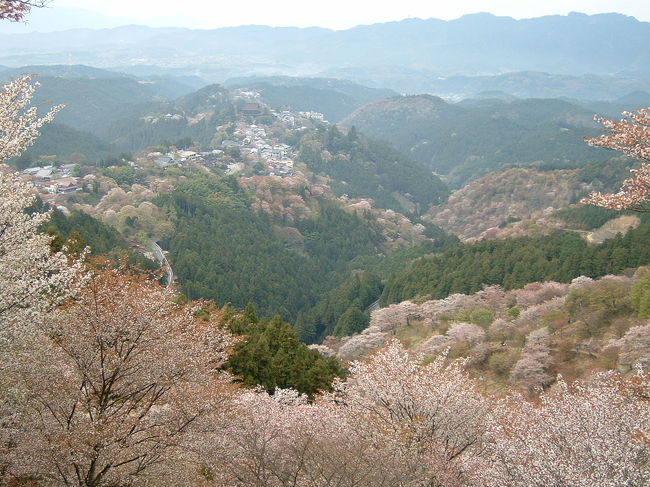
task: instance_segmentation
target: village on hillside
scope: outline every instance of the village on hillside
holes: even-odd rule
[[[241,89],[234,92],[234,98],[245,101],[240,113],[248,120],[239,121],[227,127],[215,127],[215,132],[228,128],[228,138],[223,139],[217,147],[200,148],[196,147],[180,148],[171,145],[166,151],[156,150],[143,152],[134,156],[132,160],[121,161],[126,165],[138,169],[148,166],[161,169],[199,167],[227,175],[250,174],[286,178],[294,175],[295,148],[279,141],[268,134],[265,125],[252,123],[257,116],[269,114],[287,129],[300,131],[305,129],[310,121],[328,124],[322,113],[286,110],[276,111],[263,104],[258,91]],[[29,180],[44,201],[65,211],[61,206],[62,196],[89,190],[96,184],[96,177],[99,172],[99,164],[84,164],[84,174],[81,175],[77,164],[61,164],[42,158],[47,164],[27,168],[22,171],[22,178]],[[161,118],[184,119],[182,115],[169,113],[158,117],[151,116],[143,117],[143,121],[156,124]]]

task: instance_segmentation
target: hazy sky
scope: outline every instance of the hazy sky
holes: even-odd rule
[[[145,24],[213,28],[217,27],[256,24],[279,26],[319,26],[337,29],[351,28],[355,25],[400,20],[408,17],[454,19],[468,13],[485,12],[517,18],[527,18],[555,14],[566,14],[572,11],[588,13],[616,12],[633,16],[640,20],[650,21],[650,0],[517,0],[401,0],[395,1],[365,0],[196,0],[183,2],[178,0],[53,0],[51,7],[77,7],[107,15],[132,19]]]

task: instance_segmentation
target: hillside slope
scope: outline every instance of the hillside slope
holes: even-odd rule
[[[527,99],[508,102],[496,100],[474,105],[453,105],[435,97],[421,95],[376,101],[358,109],[343,121],[345,126],[354,126],[365,135],[390,142],[401,151],[438,173],[447,175],[450,185],[457,187],[488,172],[513,165],[564,168],[575,168],[592,161],[608,159],[608,152],[589,147],[583,142],[583,137],[596,135],[597,130],[592,118],[593,112],[579,106],[562,100]]]

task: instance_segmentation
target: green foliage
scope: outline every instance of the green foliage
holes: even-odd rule
[[[608,221],[619,216],[624,213],[617,211],[607,209],[592,205],[580,205],[563,209],[556,212],[553,216],[559,218],[565,222],[570,228],[588,230],[592,230],[600,227]]]
[[[468,319],[469,322],[479,325],[486,328],[495,320],[495,316],[493,311],[485,308],[479,308],[470,312]]]
[[[59,123],[52,123],[44,126],[41,130],[42,134],[31,147],[24,152],[22,156],[12,161],[20,168],[25,168],[30,166],[31,161],[36,160],[41,156],[55,154],[58,161],[73,162],[79,162],[75,158],[75,154],[83,154],[86,160],[91,163],[111,153],[116,152],[116,148],[111,144],[92,134],[74,129]]]
[[[252,308],[248,307],[244,315],[237,318],[231,328],[237,332],[243,332],[247,337],[236,345],[232,356],[225,365],[246,386],[253,387],[260,385],[271,394],[277,388],[292,388],[311,396],[321,391],[330,389],[330,384],[333,379],[343,375],[342,369],[337,361],[323,356],[300,342],[292,326],[284,322],[277,316],[270,321],[257,319]]]
[[[629,170],[638,165],[638,161],[626,156],[618,156],[616,157],[592,161],[580,168],[578,175],[579,181],[590,184],[598,191],[607,193],[618,191],[622,183],[629,175]],[[609,151],[600,151],[607,155]]]
[[[55,237],[55,246],[54,250],[59,250],[63,242],[67,241],[72,234],[76,234],[86,245],[90,247],[92,255],[100,255],[107,254],[116,249],[126,249],[127,246],[124,240],[114,228],[87,214],[73,209],[68,216],[60,211],[53,211],[46,228],[47,233]]]
[[[313,343],[321,341],[328,335],[343,335],[342,328],[336,329],[339,318],[351,308],[356,308],[360,311],[364,310],[379,298],[383,289],[382,279],[386,279],[396,273],[400,272],[411,262],[418,257],[439,252],[459,241],[454,237],[447,236],[432,242],[425,242],[416,246],[401,248],[384,255],[359,255],[347,263],[346,267],[352,276],[327,293],[323,294],[317,304],[310,308],[306,308],[297,316],[295,324],[300,339],[307,343]],[[361,321],[357,319],[356,332],[361,331]],[[334,274],[332,279],[336,278]]]
[[[132,185],[135,181],[135,177],[136,175],[135,170],[133,167],[126,165],[127,166],[109,167],[102,170],[102,174],[112,179],[119,185]]]
[[[609,319],[617,314],[630,312],[630,294],[628,286],[621,282],[613,280],[607,280],[596,286],[585,286],[572,291],[568,296],[566,302],[566,308],[570,316],[574,318],[583,314],[583,310],[587,308],[591,310],[591,320],[589,320],[589,326],[596,325],[595,321],[601,322]],[[599,315],[597,320],[593,319],[595,314]]]
[[[317,313],[317,320],[327,319],[316,327],[310,311],[319,298],[349,275],[348,262],[361,255],[375,255],[382,237],[372,220],[349,213],[330,203],[321,203],[313,218],[297,222],[296,226],[304,236],[304,255],[289,248],[277,237],[267,216],[248,211],[246,198],[233,177],[224,178],[188,175],[186,180],[177,184],[174,194],[157,198],[156,204],[171,208],[176,214],[176,233],[162,243],[170,250],[169,257],[184,293],[191,299],[201,298],[214,299],[220,306],[228,302],[241,309],[250,300],[266,318],[277,314],[296,321],[301,339],[311,343],[321,337],[323,332],[331,333],[340,315],[353,305],[362,310],[379,296],[382,287],[377,277],[365,276],[339,296],[326,298],[332,301],[341,301],[341,305],[322,307],[328,310]]]
[[[274,235],[271,223],[262,215],[257,215],[246,209],[245,198],[234,179],[210,177],[205,176],[192,178],[177,186],[173,194],[158,198],[157,203],[173,210],[176,216],[176,233],[161,243],[169,250],[168,257],[180,282],[182,291],[191,299],[203,298],[212,299],[220,306],[230,302],[240,309],[250,301],[254,303],[263,317],[276,314],[293,319],[301,308],[314,302],[320,287],[318,268],[306,257],[286,248]]]
[[[130,265],[143,270],[153,270],[158,268],[157,264],[138,253],[130,251],[127,243],[124,239],[114,228],[87,214],[73,209],[68,215],[58,211],[53,211],[44,229],[53,239],[51,246],[53,251],[61,251],[64,245],[70,255],[78,255],[86,246],[90,248],[90,256],[103,256],[117,262],[125,259]]]
[[[356,272],[352,277],[324,295],[314,307],[302,314],[296,324],[300,339],[308,344],[319,341],[329,335],[335,335],[342,336],[360,332],[367,327],[369,320],[368,314],[362,311],[379,298],[383,287],[380,279],[374,274],[368,272],[360,273]]]
[[[630,296],[632,308],[638,313],[639,318],[643,319],[650,318],[650,269],[646,268],[642,268],[642,272],[640,274],[640,278],[636,281],[632,287]]]
[[[317,134],[308,134],[301,139],[299,157],[313,172],[325,174],[332,179],[331,186],[337,195],[345,194],[353,198],[372,198],[378,207],[395,209],[402,212],[406,210],[418,214],[427,210],[430,205],[444,203],[449,193],[443,182],[428,170],[400,154],[389,146],[355,135],[351,137],[342,133],[335,125],[328,128],[321,127]],[[411,203],[405,207],[405,202],[400,203],[402,197]]]
[[[548,236],[534,238],[530,237],[503,240],[485,241],[455,246],[436,256],[422,258],[414,262],[410,268],[390,279],[383,292],[381,302],[385,304],[402,301],[420,295],[425,295],[437,299],[456,293],[470,294],[479,290],[484,285],[500,284],[507,289],[521,288],[530,282],[552,280],[567,282],[581,275],[596,277],[620,272],[625,269],[650,263],[650,225],[645,224],[623,236],[619,235],[598,245],[590,246],[578,234],[567,232],[558,232]]]
[[[428,241],[409,247],[403,247],[386,254],[367,256],[360,256],[352,260],[347,268],[352,269],[362,269],[377,275],[383,279],[387,279],[392,276],[402,272],[410,263],[416,259],[426,255],[439,253],[459,243],[458,237],[443,234],[443,237],[437,238],[433,241]]]
[[[519,358],[520,354],[519,350],[511,348],[507,348],[502,351],[490,355],[488,362],[489,369],[499,377],[504,378],[508,377],[512,368]]]
[[[521,312],[520,308],[516,306],[514,306],[508,309],[506,314],[508,318],[513,320],[518,318]]]
[[[295,225],[304,237],[305,249],[323,271],[327,272],[338,268],[358,255],[374,254],[377,252],[377,247],[383,239],[380,229],[369,219],[361,219],[356,215],[345,211],[334,203],[321,203],[317,217],[300,221]]]
[[[369,325],[370,319],[369,313],[365,313],[355,306],[351,306],[339,317],[334,328],[333,333],[336,336],[350,336],[360,332],[366,328]]]

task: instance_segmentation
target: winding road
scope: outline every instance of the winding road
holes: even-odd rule
[[[164,267],[166,271],[167,282],[167,286],[171,285],[174,280],[174,276],[172,268],[164,254],[164,253],[160,246],[154,241],[150,239],[150,244],[151,250],[154,255],[158,261],[160,265]]]

